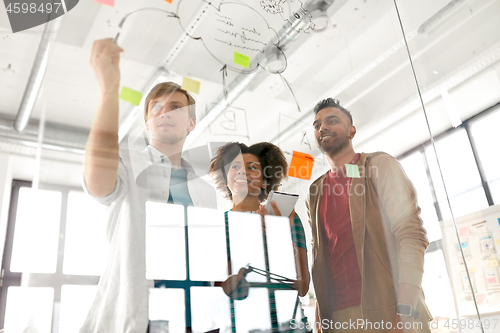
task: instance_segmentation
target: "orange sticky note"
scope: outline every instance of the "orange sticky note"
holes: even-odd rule
[[[167,2],[171,4],[172,2],[172,0],[164,0]]]
[[[292,159],[289,167],[288,176],[297,178],[301,179],[310,180],[314,163],[314,159],[311,155],[304,153],[293,151]]]

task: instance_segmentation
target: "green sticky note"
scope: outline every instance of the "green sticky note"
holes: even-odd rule
[[[356,178],[360,178],[360,175],[358,166],[353,164],[345,164],[346,170],[346,175],[347,177]]]
[[[121,91],[119,97],[119,98],[128,102],[136,106],[140,104],[142,97],[142,93],[140,92],[124,86]]]
[[[249,68],[250,64],[250,59],[249,57],[244,55],[237,52],[234,52],[234,63],[235,63],[242,66],[246,68]]]

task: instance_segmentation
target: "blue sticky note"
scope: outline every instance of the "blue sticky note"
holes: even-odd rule
[[[354,164],[345,164],[346,170],[346,176],[352,178],[361,178],[360,175],[358,166]]]
[[[498,221],[500,227],[500,218],[498,218]]]

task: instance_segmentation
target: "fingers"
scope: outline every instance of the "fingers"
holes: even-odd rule
[[[99,58],[111,59],[119,56],[120,52],[125,51],[115,43],[112,38],[103,39],[94,41],[92,48],[91,55],[91,62],[96,60]]]
[[[236,288],[242,279],[244,274],[247,268],[241,267],[237,275],[232,275],[228,277],[225,281],[221,283],[222,288],[225,294],[229,296]]]
[[[262,215],[267,215],[269,214],[267,210],[266,210],[264,205],[260,205],[258,211],[257,209],[256,213]]]
[[[237,275],[238,277],[238,284],[239,282],[242,278],[245,272],[246,272],[246,268],[245,267],[241,267]]]
[[[279,209],[278,208],[277,203],[276,205],[275,201],[271,201],[271,205],[274,211],[276,216],[280,216],[282,215]]]

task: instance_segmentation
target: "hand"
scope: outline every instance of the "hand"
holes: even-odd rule
[[[271,205],[274,211],[276,216],[282,216],[282,215],[275,201],[271,201]],[[269,214],[265,208],[264,205],[260,205],[259,209],[255,212],[262,215],[267,215]],[[295,211],[294,208],[289,216],[290,226],[290,228],[292,228],[294,222],[295,216]]]
[[[221,286],[225,294],[228,296],[234,291],[242,279],[244,274],[247,268],[241,267],[237,275],[230,275],[225,281],[221,283]]]
[[[101,93],[106,94],[114,91],[118,91],[120,79],[120,71],[119,69],[120,53],[125,51],[115,43],[111,37],[106,39],[96,40],[93,44],[90,61],[95,73],[101,90]]]

